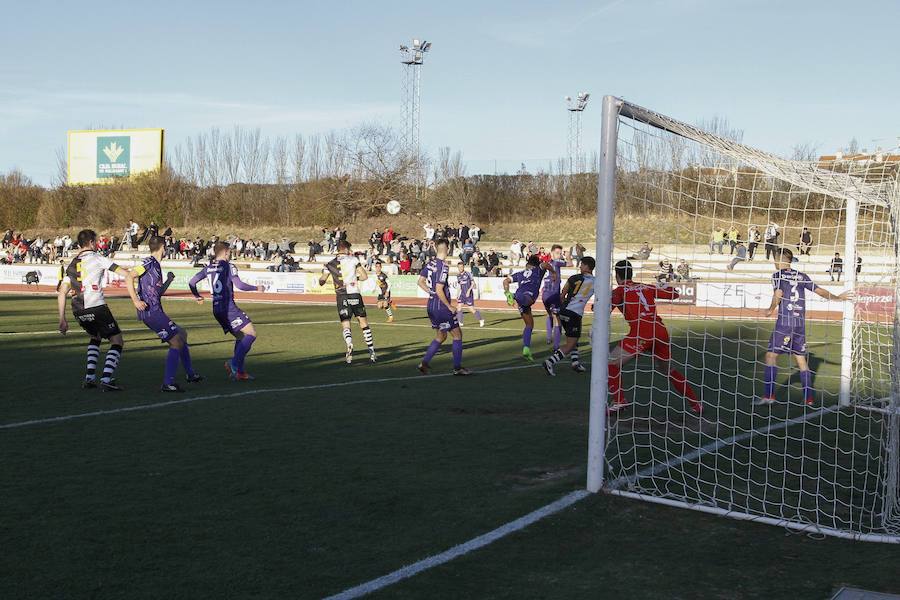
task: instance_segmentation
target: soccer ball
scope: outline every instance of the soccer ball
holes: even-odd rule
[[[392,200],[387,203],[386,207],[387,213],[394,215],[398,214],[401,210],[401,204],[396,200]]]

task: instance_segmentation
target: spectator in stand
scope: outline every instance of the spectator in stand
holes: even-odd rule
[[[756,225],[751,225],[748,230],[748,260],[753,262],[755,253],[761,240],[761,236],[759,229]]]
[[[770,222],[765,231],[765,242],[766,260],[770,260],[770,256],[774,256],[777,246],[780,233],[778,226],[774,222]]]
[[[457,236],[460,241],[464,244],[466,240],[470,239],[470,230],[469,226],[464,224],[465,223],[460,222],[458,226],[457,232]]]
[[[398,264],[399,274],[410,274],[412,266],[412,260],[407,252],[401,252],[399,258]]]
[[[538,247],[534,241],[529,241],[526,247],[525,252],[525,256],[526,260],[538,252]]]
[[[57,235],[54,241],[53,247],[54,251],[52,257],[53,260],[55,261],[63,256],[63,249],[64,241],[62,236]]]
[[[712,232],[710,240],[710,254],[714,253],[714,250],[717,250],[719,254],[723,254],[723,249],[725,242],[725,234],[724,230],[718,227],[715,227]]]
[[[571,255],[573,262],[574,267],[579,267],[582,260],[584,258],[585,248],[580,242],[576,242],[576,244],[572,247],[571,251]]]
[[[475,252],[475,245],[470,238],[466,238],[464,243],[462,247],[462,253],[461,257],[463,264],[468,265]]]
[[[277,253],[278,247],[276,240],[273,238],[271,238],[266,247],[265,259],[270,260]]]
[[[649,243],[645,241],[640,249],[632,256],[626,258],[629,260],[646,260],[650,257],[652,252],[652,248]]]
[[[835,253],[834,257],[831,262],[831,264],[827,272],[829,273],[832,281],[840,281],[843,270],[843,259],[841,258],[839,253]]]
[[[668,283],[674,279],[674,271],[669,259],[664,259],[658,263],[659,270],[656,279],[657,283]]]
[[[317,254],[321,254],[323,249],[321,245],[317,241],[310,239],[308,242],[308,262],[315,262]]]
[[[857,255],[856,262],[856,272],[858,276],[861,273],[862,259],[860,255]]]
[[[743,242],[739,241],[735,249],[736,255],[732,259],[730,263],[727,268],[729,270],[734,270],[736,265],[747,260],[747,249],[744,245]]]
[[[675,277],[677,281],[690,281],[690,267],[686,261],[683,257],[675,269]]]
[[[730,247],[730,254],[733,255],[737,246],[740,236],[738,230],[735,225],[732,225],[729,230],[727,235],[728,243]]]
[[[521,259],[521,246],[519,240],[513,240],[509,248],[510,255],[509,258],[512,266],[518,266]]]
[[[435,229],[430,223],[425,223],[423,227],[424,233],[424,241],[430,241],[434,239]]]
[[[138,245],[138,238],[139,226],[133,219],[129,220],[128,230],[130,235],[129,238],[129,242],[131,245],[132,249],[136,249]]]
[[[807,227],[803,227],[800,237],[800,240],[797,246],[799,254],[801,255],[805,254],[809,257],[811,251],[812,243],[811,233]]]
[[[500,273],[500,255],[495,250],[491,249],[485,258],[486,267],[485,274],[490,276],[497,277]]]
[[[481,235],[481,230],[479,226],[474,223],[470,225],[469,232],[469,236],[476,245],[479,243]]]

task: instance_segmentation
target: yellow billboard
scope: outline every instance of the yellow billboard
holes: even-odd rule
[[[160,169],[163,159],[164,129],[122,129],[120,130],[71,130],[67,132],[67,152],[68,184],[88,184],[107,183],[120,178]]]

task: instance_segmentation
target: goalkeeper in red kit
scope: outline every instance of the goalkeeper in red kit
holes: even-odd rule
[[[695,413],[701,414],[702,406],[684,375],[670,365],[671,354],[668,330],[656,312],[656,299],[674,299],[678,297],[677,291],[671,288],[633,282],[633,268],[628,260],[616,262],[615,273],[618,286],[613,290],[611,298],[611,310],[618,308],[630,326],[629,334],[610,352],[608,367],[609,376],[608,387],[613,399],[608,411],[614,412],[629,406],[630,402],[625,399],[621,386],[621,367],[639,355],[647,353],[653,357],[656,367],[667,375],[672,387],[686,398],[690,407]]]

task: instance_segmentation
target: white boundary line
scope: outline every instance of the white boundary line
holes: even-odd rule
[[[191,397],[175,400],[80,413],[1,424],[0,430],[4,430],[69,421],[78,419],[124,413],[143,411],[186,404],[204,400],[227,399],[262,394],[272,394],[299,391],[324,389],[357,385],[406,381],[424,380],[454,376],[452,372],[448,373],[426,375],[422,374],[402,377],[388,377],[299,386],[254,389],[231,393],[215,394]],[[502,367],[475,371],[475,374],[503,372],[538,367],[540,363]]]
[[[576,490],[551,503],[482,535],[478,536],[438,554],[433,555],[397,570],[389,574],[348,589],[332,596],[328,596],[325,600],[351,600],[371,593],[413,576],[421,572],[446,563],[475,550],[482,548],[510,534],[521,530],[536,522],[561,511],[590,495],[587,490]]]
[[[438,554],[433,555],[381,577],[363,583],[326,598],[325,600],[350,600],[367,595],[432,568],[446,563],[475,550],[482,548],[512,533],[519,531],[536,522],[561,511],[591,495],[587,490],[577,490],[522,517]],[[610,490],[614,494],[627,495],[617,491],[625,485],[644,477],[651,476],[683,463],[693,461],[708,453],[758,434],[765,434],[784,429],[792,425],[804,422],[841,408],[835,405],[798,417],[747,432],[743,434],[705,445],[692,452],[657,465],[643,469],[632,476],[620,478],[611,482],[606,490]],[[628,494],[642,499],[646,499],[636,494]]]

